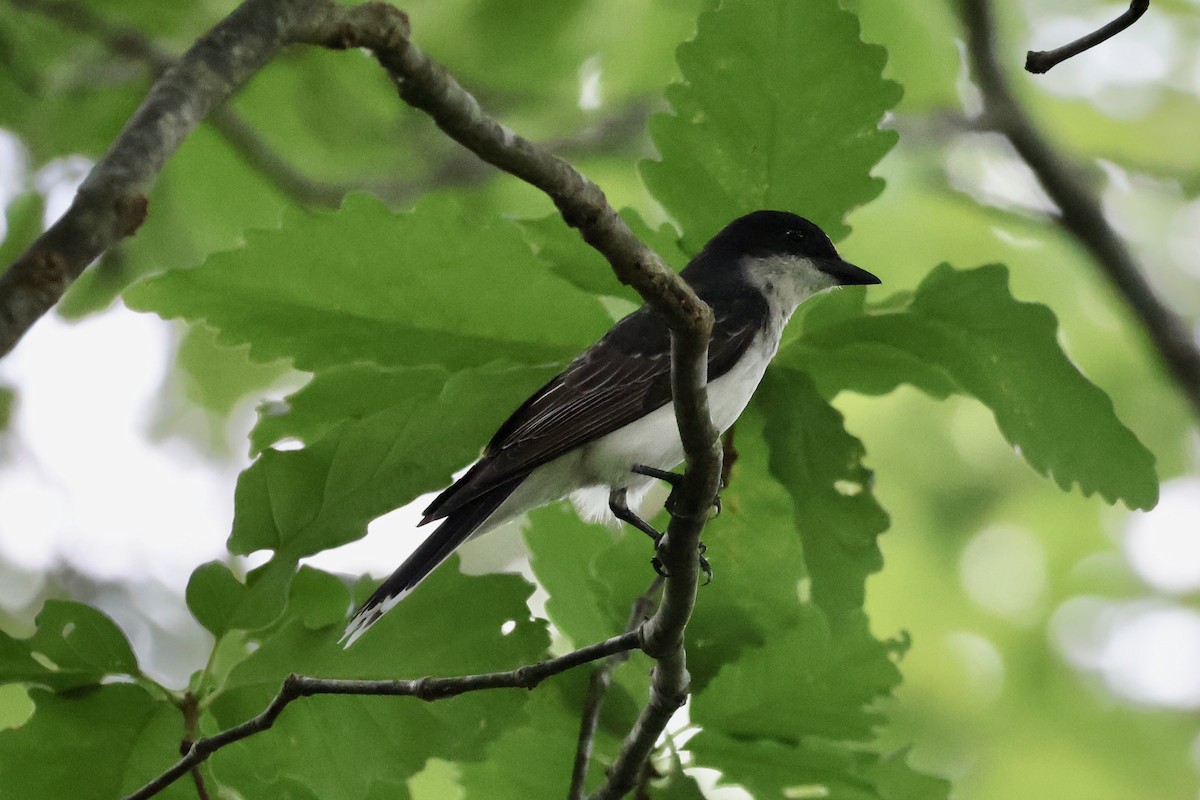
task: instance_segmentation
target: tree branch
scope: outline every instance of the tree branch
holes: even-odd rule
[[[588,662],[636,649],[640,646],[641,630],[633,630],[556,658],[508,671],[456,677],[428,677],[415,680],[349,680],[316,678],[292,674],[286,678],[276,696],[261,713],[249,720],[212,736],[196,740],[176,764],[140,789],[127,796],[124,800],[146,800],[156,795],[185,774],[196,768],[219,749],[271,728],[288,704],[304,697],[326,694],[415,697],[430,702],[476,691],[504,688],[532,689],[547,678]]]
[[[592,674],[582,716],[572,777],[568,795],[569,800],[581,800],[584,795],[584,785],[592,752],[593,742],[604,700],[611,685],[613,675],[617,667],[629,658],[629,650],[611,655],[595,668]],[[663,578],[658,576],[634,603],[626,625],[626,632],[637,630],[652,612],[655,603],[654,598],[662,586]]]
[[[1059,224],[1087,251],[1140,322],[1167,370],[1196,413],[1200,416],[1200,350],[1189,326],[1156,296],[1130,250],[1105,218],[1099,201],[1091,192],[1079,166],[1067,160],[1045,140],[1015,98],[995,54],[993,21],[988,0],[960,0],[968,41],[968,55],[984,101],[986,122],[1008,138],[1060,210]]]
[[[1128,28],[1144,14],[1149,7],[1149,0],[1131,0],[1130,7],[1120,16],[1097,30],[1058,48],[1048,51],[1027,51],[1025,70],[1039,75],[1045,73],[1058,64],[1100,44]]]

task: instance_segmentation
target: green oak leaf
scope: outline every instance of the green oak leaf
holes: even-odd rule
[[[274,558],[247,576],[242,626],[251,628],[268,623],[282,611],[287,585],[300,558],[361,538],[371,520],[405,504],[421,494],[448,485],[452,472],[473,461],[504,418],[557,370],[555,366],[517,367],[498,365],[452,373],[438,367],[383,369],[369,364],[326,370],[286,402],[290,412],[264,418],[265,431],[253,437],[260,444],[295,435],[311,441],[301,450],[265,450],[239,478],[235,494],[235,518],[228,546],[233,553],[246,554],[265,549],[274,551]]]
[[[821,740],[809,739],[798,742],[761,739],[738,739],[705,728],[689,742],[688,748],[702,764],[722,771],[722,782],[741,785],[755,797],[817,797],[832,800],[945,800],[949,795],[949,783],[917,773],[903,761],[896,763],[896,758]]]
[[[178,759],[184,723],[178,710],[168,702],[153,698],[142,688],[128,683],[90,687],[67,694],[57,694],[40,689],[30,693],[37,707],[31,719],[19,728],[0,731],[0,798],[71,798],[79,800],[114,800],[140,788]],[[195,788],[187,781],[178,781],[157,796],[173,800],[196,797]]]
[[[807,375],[777,365],[768,372],[754,399],[766,419],[764,434],[769,446],[770,472],[789,493],[811,583],[812,598],[836,620],[842,612],[856,612],[864,605],[866,577],[882,568],[883,562],[876,538],[888,528],[889,518],[871,492],[872,474],[863,464],[865,449],[862,443],[845,430],[842,415],[820,395]]]
[[[451,374],[436,367],[406,369],[401,375],[383,370],[376,374],[395,391],[387,396],[388,404],[360,417],[347,419],[309,446],[295,451],[266,450],[240,477],[235,497],[236,513],[230,544],[232,552],[244,554],[267,548],[297,559],[362,537],[369,521],[408,502],[420,494],[447,485],[452,471],[470,462],[480,452],[488,437],[519,402],[551,375],[547,368],[488,368]],[[329,374],[342,387],[365,376],[362,371],[352,369]],[[457,420],[453,428],[446,428],[446,419]],[[308,405],[298,406],[307,415]]]
[[[674,113],[653,116],[649,128],[662,160],[641,162],[641,173],[648,188],[685,231],[685,249],[694,252],[731,219],[759,208],[787,209],[812,219],[837,240],[848,231],[841,218],[851,209],[872,199],[882,191],[883,181],[869,176],[870,170],[896,142],[896,133],[877,129],[883,114],[900,100],[900,86],[880,78],[886,55],[883,48],[861,42],[857,19],[834,0],[814,0],[802,4],[784,0],[734,0],[699,16],[697,36],[679,47],[677,56],[684,82],[669,86],[666,94]]]
[[[413,678],[506,670],[544,658],[549,640],[544,624],[531,618],[525,603],[533,590],[529,583],[514,575],[464,576],[454,558],[347,650],[338,643],[343,625],[313,627],[315,610],[324,618],[337,602],[328,590],[337,579],[315,570],[295,582],[290,603],[279,623],[261,637],[258,647],[232,669],[222,685],[214,688],[209,726],[233,726],[263,711],[290,672],[332,678]],[[429,757],[469,762],[483,757],[485,746],[509,728],[524,724],[523,707],[531,695],[522,690],[493,690],[430,703],[411,697],[363,696],[316,696],[294,701],[269,732],[224,749],[209,763],[221,783],[249,797],[261,786],[296,780],[320,797],[369,798],[375,782],[398,783],[420,771]],[[339,622],[345,622],[347,606],[342,602]]]
[[[201,320],[220,331],[221,343],[249,345],[251,355],[260,362],[289,357],[298,368],[312,371],[366,360],[386,367],[437,363],[450,368],[476,367],[501,357],[530,365],[571,358],[610,324],[599,302],[555,276],[533,255],[514,222],[481,220],[467,213],[459,202],[445,196],[425,197],[413,212],[395,215],[370,195],[352,195],[337,213],[287,213],[279,230],[250,230],[242,248],[212,255],[196,269],[171,271],[130,288],[125,296],[130,306],[169,318]]]
[[[520,221],[525,237],[535,248],[539,256],[551,265],[555,273],[579,288],[594,295],[605,295],[619,297],[637,305],[642,305],[642,298],[631,287],[621,284],[615,277],[609,264],[599,252],[585,243],[577,231],[568,227],[558,214],[537,219]],[[639,239],[653,249],[674,269],[679,270],[686,266],[689,257],[680,249],[678,232],[668,224],[652,229],[635,209],[625,208],[619,214]]]
[[[140,676],[140,672],[136,658],[124,634],[110,618],[92,607],[72,601],[48,600],[35,620],[38,629],[29,639],[17,639],[0,632],[0,683],[16,682],[42,685],[60,691],[98,684],[108,676]]]
[[[1018,301],[1009,293],[1007,268],[998,264],[958,272],[945,263],[929,273],[913,294],[896,297],[877,307],[864,305],[864,293],[844,291],[808,302],[792,327],[791,341],[780,351],[777,362],[808,372],[825,397],[846,389],[876,396],[907,382],[936,398],[956,393],[974,396],[992,410],[1002,434],[1034,468],[1066,491],[1077,483],[1085,494],[1098,493],[1110,502],[1122,501],[1132,508],[1150,508],[1157,502],[1158,486],[1153,455],[1117,417],[1110,398],[1083,375],[1064,352],[1057,338],[1057,321],[1052,311],[1043,305]]]

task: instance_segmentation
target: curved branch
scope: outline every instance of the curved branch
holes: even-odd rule
[[[178,779],[194,769],[219,749],[271,728],[287,706],[294,701],[311,695],[329,694],[415,697],[427,701],[435,701],[475,691],[503,688],[532,689],[547,678],[588,662],[636,649],[640,646],[640,631],[634,630],[550,660],[508,671],[456,677],[424,678],[413,680],[356,680],[324,679],[292,674],[285,679],[278,693],[263,711],[252,719],[214,735],[196,740],[177,764],[123,800],[146,800],[158,794]]]
[[[1200,417],[1200,348],[1189,326],[1156,296],[1132,253],[1107,220],[1101,206],[1076,165],[1054,150],[1041,134],[1015,98],[995,54],[993,21],[988,0],[960,0],[968,41],[968,55],[984,101],[986,123],[1008,138],[1061,212],[1059,223],[1092,257],[1116,291],[1120,294],[1145,330],[1167,371]]]
[[[1149,7],[1149,0],[1131,0],[1130,6],[1122,15],[1093,32],[1067,44],[1049,51],[1027,51],[1025,70],[1039,75],[1045,73],[1055,66],[1100,44],[1128,28],[1144,14]]]

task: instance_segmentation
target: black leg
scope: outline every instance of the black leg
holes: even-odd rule
[[[625,488],[611,490],[609,498],[609,507],[616,518],[633,526],[652,538],[656,544],[661,540],[663,534],[628,508]]]
[[[679,484],[683,476],[673,472],[659,469],[639,464],[634,464],[631,468],[632,472],[661,480],[667,483],[674,488]]]
[[[663,535],[629,509],[626,500],[626,488],[611,490],[609,500],[609,507],[617,518],[632,525],[653,538],[657,546],[661,542]],[[683,476],[676,473],[635,463],[631,468],[632,472],[664,481],[672,487],[672,493],[677,488]],[[702,541],[699,546],[699,561],[700,567],[705,576],[705,586],[712,581],[713,575],[711,566],[705,557],[706,547]],[[664,577],[668,577],[660,559],[656,556],[651,563],[657,573]],[[714,498],[715,515],[719,516],[721,509],[721,500],[719,495]],[[673,513],[671,500],[669,497],[666,506],[669,513]]]
[[[609,498],[609,507],[616,518],[629,524],[651,537],[657,546],[662,539],[664,535],[647,522],[634,513],[627,505],[627,490],[623,488],[611,490]],[[656,556],[650,561],[657,574],[663,577],[668,577],[660,559]],[[711,572],[707,573],[711,576]]]

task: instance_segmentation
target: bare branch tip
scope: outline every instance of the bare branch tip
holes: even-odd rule
[[[1048,53],[1045,51],[1028,51],[1026,57],[1025,70],[1033,74],[1044,74],[1054,65],[1053,62],[1048,63]]]

